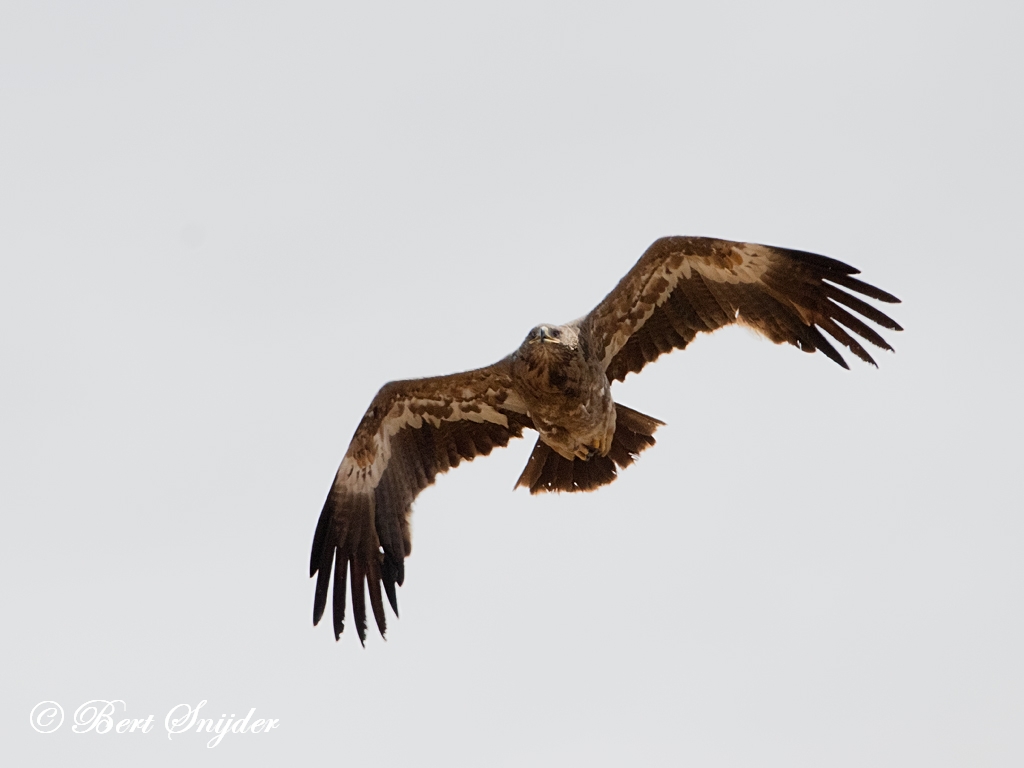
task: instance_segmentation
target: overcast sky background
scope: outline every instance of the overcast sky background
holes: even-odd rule
[[[11,3],[0,5],[0,483],[4,748],[22,764],[218,764],[860,766],[1020,765],[1024,757],[1024,510],[1021,491],[1020,230],[1024,198],[1024,14],[1019,3],[629,3],[629,9],[594,3]],[[312,627],[308,551],[322,502],[357,421],[382,382],[483,366],[509,353],[538,321],[562,322],[589,311],[658,235],[702,234],[799,248],[841,258],[905,301],[891,313],[905,328],[875,370],[849,357],[853,371],[728,328],[615,387],[620,401],[666,421],[654,449],[599,493],[540,497],[512,491],[534,437],[442,477],[415,502],[413,552],[387,641]],[[280,718],[270,735],[230,735],[214,750],[193,733],[167,740],[162,719],[173,706],[207,699],[206,712]],[[95,698],[125,700],[129,717],[156,716],[150,734],[71,734],[73,710]],[[68,719],[56,734],[34,733],[27,715],[44,698],[62,703]]]

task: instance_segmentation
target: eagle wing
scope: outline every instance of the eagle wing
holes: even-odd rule
[[[311,552],[310,576],[317,575],[313,623],[318,624],[325,610],[332,565],[334,570],[333,619],[336,640],[344,629],[346,580],[350,577],[353,612],[360,641],[365,643],[366,620],[364,582],[368,590],[372,611],[382,637],[386,630],[381,584],[397,616],[395,586],[404,583],[404,559],[412,550],[409,521],[413,499],[441,473],[477,456],[489,454],[495,446],[506,446],[512,437],[521,437],[523,427],[533,427],[524,403],[512,387],[508,357],[492,366],[453,375],[388,383],[377,393],[360,423],[342,461],[318,521]]]
[[[668,351],[684,348],[700,332],[711,332],[733,323],[744,324],[777,343],[789,343],[811,353],[818,349],[845,369],[849,366],[821,331],[827,333],[867,363],[876,364],[854,334],[887,351],[893,348],[872,328],[848,309],[889,330],[903,330],[895,321],[853,293],[888,303],[900,303],[897,297],[852,277],[860,271],[842,262],[811,253],[768,246],[699,237],[665,237],[654,242],[617,286],[580,324],[591,341],[610,381],[621,380]]]

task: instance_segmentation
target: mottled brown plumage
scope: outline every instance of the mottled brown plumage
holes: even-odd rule
[[[315,527],[309,574],[317,576],[313,624],[319,623],[326,606],[330,575],[334,570],[333,614],[336,639],[344,628],[346,585],[350,584],[357,634],[365,642],[367,592],[378,629],[384,636],[386,625],[381,586],[397,616],[396,587],[404,582],[404,561],[412,549],[409,522],[413,499],[441,473],[522,436],[523,428],[537,429],[540,437],[516,485],[531,491],[589,491],[608,483],[654,441],[653,432],[664,423],[614,402],[610,385],[673,349],[683,349],[696,335],[739,322],[777,343],[788,343],[811,353],[818,349],[845,369],[847,364],[822,331],[868,363],[875,364],[856,336],[882,349],[892,349],[878,333],[849,310],[887,329],[902,330],[893,320],[851,292],[883,302],[898,303],[898,298],[851,277],[859,271],[839,261],[800,251],[697,237],[668,237],[656,241],[608,296],[588,315],[565,325],[538,325],[513,354],[488,367],[454,375],[387,383],[377,394],[356,430]]]

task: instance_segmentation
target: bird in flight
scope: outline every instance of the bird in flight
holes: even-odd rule
[[[673,349],[683,349],[699,333],[708,333],[734,323],[749,327],[776,343],[788,343],[808,352],[819,350],[843,368],[849,367],[822,330],[863,361],[876,365],[857,337],[887,351],[893,348],[855,313],[893,332],[903,330],[897,323],[855,293],[885,303],[900,303],[895,297],[852,276],[860,271],[837,260],[801,251],[701,237],[665,237],[654,242],[621,281],[588,315],[563,325],[543,324],[532,329],[518,349],[493,365],[457,374],[387,383],[379,390],[358,426],[338,470],[316,526],[310,561],[310,577],[316,576],[314,626],[324,614],[333,569],[333,622],[336,640],[343,632],[348,582],[359,640],[365,645],[367,592],[374,619],[382,637],[387,629],[381,587],[397,617],[396,587],[404,582],[404,561],[411,551],[410,517],[413,499],[440,474],[523,435],[524,428],[536,430],[540,436],[516,485],[535,493],[550,491],[589,491],[609,483],[645,449],[654,444],[653,432],[664,423],[613,401],[611,385]]]

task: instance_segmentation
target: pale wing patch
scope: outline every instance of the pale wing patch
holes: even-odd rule
[[[664,302],[675,288],[679,278],[678,268],[673,271],[668,262],[662,262],[654,271],[644,285],[634,305],[621,308],[615,312],[614,323],[616,329],[606,348],[602,365],[605,370],[614,357],[633,333],[647,321],[659,305]]]
[[[728,249],[708,255],[689,254],[682,251],[670,252],[652,273],[644,285],[635,304],[616,314],[616,329],[606,350],[602,365],[606,369],[631,336],[649,320],[654,311],[666,301],[682,279],[692,279],[694,271],[710,281],[733,284],[758,282],[769,267],[773,255],[771,249],[761,245],[744,243],[730,243]]]
[[[686,279],[691,279],[693,270],[697,272],[703,277],[713,281],[733,284],[758,282],[769,267],[773,255],[770,249],[762,245],[743,243],[733,243],[726,253],[717,253],[711,256],[684,255],[679,268],[680,274]]]
[[[376,488],[391,458],[391,438],[404,428],[420,429],[426,423],[438,428],[442,422],[468,421],[480,423],[489,422],[508,428],[508,417],[489,403],[501,400],[497,391],[489,388],[481,397],[468,388],[462,392],[466,399],[461,401],[455,400],[409,397],[395,403],[372,438],[374,460],[362,467],[353,455],[345,455],[338,472],[338,478],[355,492],[369,494]],[[502,407],[507,410],[526,413],[526,406],[516,392],[503,392]]]
[[[383,468],[376,466],[377,462],[365,467],[360,467],[353,457],[345,456],[339,468],[334,485],[342,484],[354,492],[372,497],[372,492],[376,487]]]

